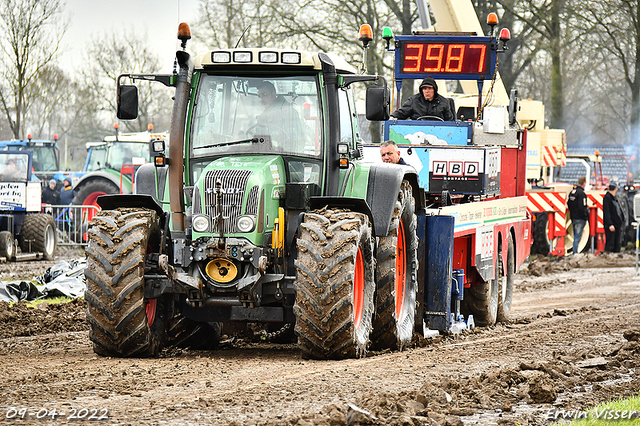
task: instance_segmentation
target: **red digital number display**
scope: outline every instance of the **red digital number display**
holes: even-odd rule
[[[434,74],[486,74],[490,57],[490,48],[487,44],[479,43],[435,43],[407,42],[402,45],[401,57],[402,61],[401,71],[405,73]]]

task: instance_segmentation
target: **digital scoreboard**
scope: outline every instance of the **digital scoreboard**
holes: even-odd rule
[[[484,80],[492,77],[496,61],[496,42],[487,37],[420,35],[422,36],[396,36],[396,44],[395,48],[396,56],[396,78],[404,78],[415,79],[428,76],[438,79],[461,80]]]

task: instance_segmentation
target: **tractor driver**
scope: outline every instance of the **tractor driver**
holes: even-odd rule
[[[421,117],[436,117],[446,121],[455,121],[455,115],[452,106],[452,100],[439,94],[435,80],[431,77],[426,77],[419,86],[419,93],[408,98],[402,107],[392,113],[391,117],[398,119],[410,119],[415,120]]]
[[[258,123],[257,128],[261,128],[274,139],[280,141],[284,140],[288,148],[293,148],[296,142],[301,140],[303,135],[301,123],[299,115],[292,105],[282,96],[278,96],[274,85],[268,81],[261,81],[257,87],[257,95],[260,100],[261,105],[264,107],[264,111],[256,117]]]
[[[10,182],[21,181],[26,180],[26,173],[19,169],[17,165],[17,160],[12,157],[7,159],[4,165],[4,169],[1,174],[2,180],[4,182]]]

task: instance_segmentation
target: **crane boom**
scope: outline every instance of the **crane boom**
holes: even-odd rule
[[[477,17],[474,6],[470,0],[425,0],[428,1],[436,21],[434,30],[440,32],[471,32],[480,35],[484,33],[480,22]],[[496,80],[493,86],[493,105],[500,105],[505,106],[509,105],[509,97],[507,93],[498,71],[496,69]],[[459,81],[465,96],[477,96],[478,87],[475,81],[466,80]],[[491,87],[490,82],[485,82],[483,89],[483,99],[487,99],[488,94]],[[417,0],[419,2],[424,0]]]

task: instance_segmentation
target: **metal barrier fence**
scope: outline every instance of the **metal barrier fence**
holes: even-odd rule
[[[88,242],[87,233],[91,218],[99,211],[98,207],[91,205],[44,205],[42,212],[53,216],[57,231],[57,246],[86,246]]]

